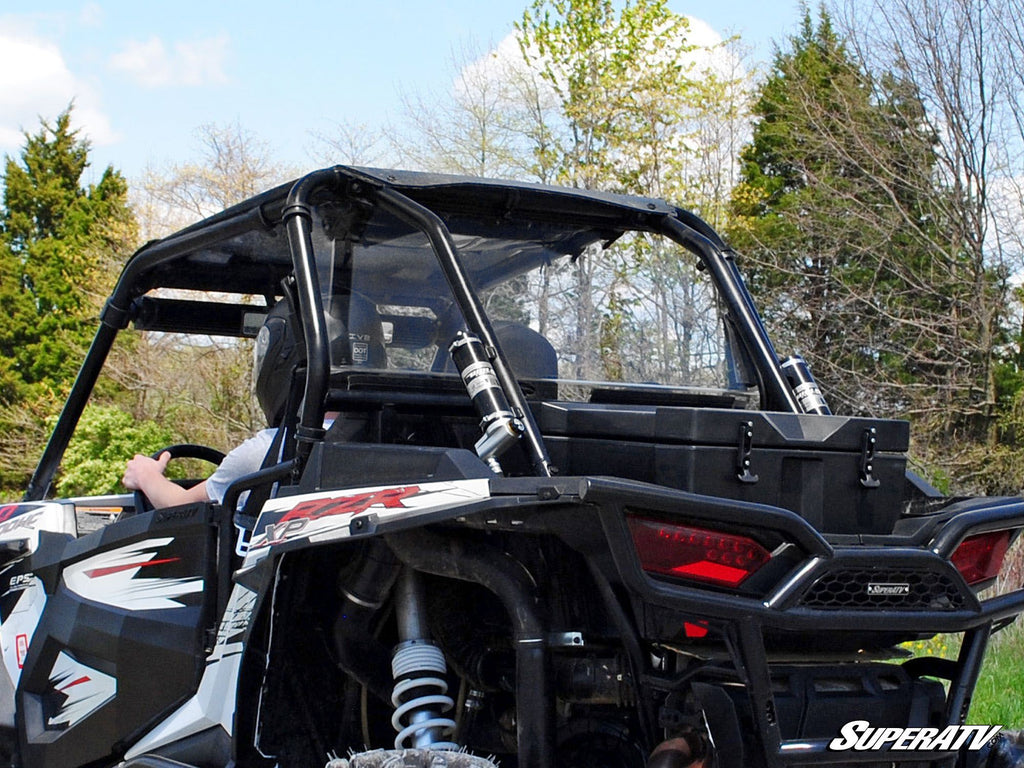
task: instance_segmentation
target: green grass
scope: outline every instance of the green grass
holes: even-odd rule
[[[1015,730],[1024,728],[1024,628],[1019,622],[994,636],[990,644],[972,702],[968,720],[971,724],[1002,725],[1008,729]]]
[[[1024,615],[1019,620],[991,637],[968,717],[968,723],[976,725],[1001,725],[1008,730],[1024,730]],[[1021,536],[1007,555],[997,586],[981,596],[987,598],[1016,589],[1024,582],[1024,536]],[[902,646],[917,656],[928,655],[956,659],[960,648],[960,635],[939,635],[927,641],[906,643]]]
[[[1008,730],[1024,729],[1024,626],[1019,622],[992,636],[974,694],[967,723],[978,725],[1001,725]],[[960,635],[939,635],[929,640],[906,643],[903,647],[917,656],[933,656],[955,660],[959,652]]]

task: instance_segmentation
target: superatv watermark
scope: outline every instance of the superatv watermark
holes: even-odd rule
[[[854,750],[859,751],[889,749],[895,751],[955,751],[964,748],[975,751],[980,750],[998,734],[1002,726],[984,726],[980,725],[960,726],[948,726],[944,728],[922,727],[871,727],[868,721],[857,720],[849,722],[840,729],[841,736],[832,740],[828,747],[834,751]]]
[[[910,583],[869,583],[867,586],[867,594],[873,596],[908,596],[910,593]]]

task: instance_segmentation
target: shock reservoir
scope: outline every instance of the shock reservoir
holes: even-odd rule
[[[476,454],[491,466],[494,471],[501,473],[497,458],[520,438],[524,430],[523,422],[514,414],[502,389],[486,348],[478,337],[465,331],[460,331],[450,346],[449,351],[475,408],[481,419],[480,427],[484,434],[475,445]]]

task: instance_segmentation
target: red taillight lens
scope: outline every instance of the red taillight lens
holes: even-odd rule
[[[643,571],[694,580],[727,587],[736,587],[770,559],[770,553],[754,540],[741,536],[674,524],[630,515],[627,519]]]
[[[968,584],[972,586],[995,578],[999,573],[1010,542],[1012,531],[1004,530],[969,536],[962,541],[952,555],[951,561]]]

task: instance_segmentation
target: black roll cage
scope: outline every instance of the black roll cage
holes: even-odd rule
[[[507,399],[525,424],[524,447],[535,475],[550,475],[550,463],[543,439],[464,266],[450,231],[430,203],[443,201],[452,189],[487,197],[491,204],[542,215],[587,216],[611,226],[662,234],[695,254],[715,281],[728,319],[751,364],[760,389],[762,409],[800,413],[800,408],[782,372],[774,348],[736,266],[734,254],[710,226],[694,214],[656,200],[514,182],[338,166],[313,172],[290,185],[280,186],[163,239],[146,244],[128,261],[100,316],[100,326],[23,498],[26,502],[44,499],[118,332],[136,319],[145,304],[144,293],[160,285],[155,272],[178,260],[230,237],[282,225],[287,233],[308,358],[304,403],[297,430],[296,471],[300,471],[314,444],[323,438],[323,412],[330,371],[328,341],[311,237],[312,207],[326,195],[383,208],[425,234],[468,326],[492,352],[494,368]]]

